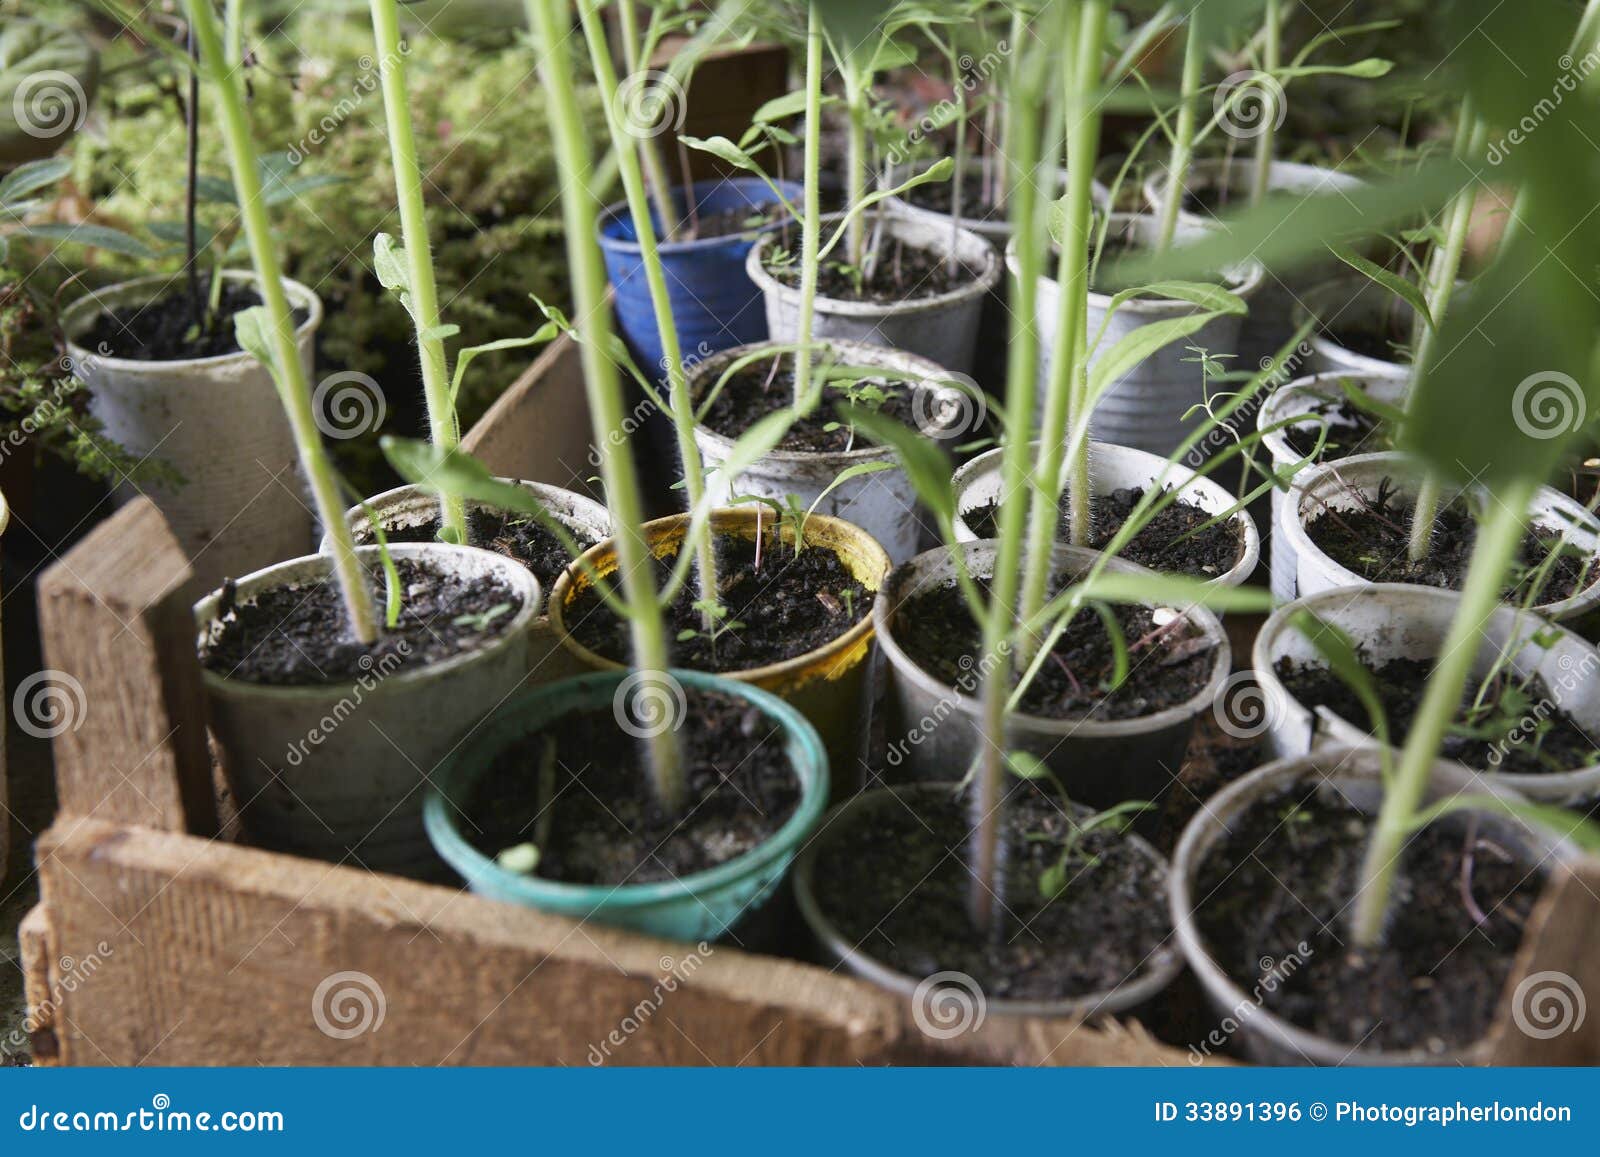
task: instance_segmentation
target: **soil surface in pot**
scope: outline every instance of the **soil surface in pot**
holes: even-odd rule
[[[1164,902],[1165,869],[1110,825],[1081,834],[1074,826],[1090,813],[1074,808],[1071,819],[1058,803],[1033,785],[1014,780],[1003,832],[1009,856],[1001,907],[1006,923],[998,936],[977,935],[967,916],[968,875],[965,856],[970,831],[964,802],[953,793],[918,793],[914,806],[891,806],[858,811],[848,825],[831,834],[814,864],[813,887],[818,905],[843,938],[873,960],[917,980],[945,970],[967,973],[990,999],[1059,1000],[1104,993],[1140,977],[1171,930]]]
[[[1150,608],[1120,605],[1111,608],[1129,653],[1128,672],[1120,685],[1114,685],[1116,650],[1104,620],[1090,609],[1076,615],[1023,695],[1021,710],[1028,715],[1057,719],[1123,720],[1147,716],[1184,703],[1199,693],[1212,676],[1215,643],[1189,620],[1165,610],[1159,627]],[[913,661],[934,678],[969,695],[978,695],[983,651],[981,630],[954,582],[918,592],[895,609],[893,636]]]
[[[522,606],[521,595],[499,577],[462,577],[414,559],[395,559],[402,593],[399,621],[393,629],[383,629],[374,645],[363,645],[350,634],[338,584],[330,580],[271,587],[250,601],[229,606],[234,585],[226,583],[220,625],[199,652],[206,669],[233,680],[266,685],[309,686],[381,677],[422,667],[480,648],[504,634]],[[381,570],[374,566],[368,569],[379,614],[385,606],[385,585]]]
[[[1376,494],[1365,497],[1366,506],[1351,510],[1322,510],[1304,524],[1311,541],[1336,563],[1372,582],[1408,583],[1452,590],[1462,589],[1479,526],[1466,502],[1457,499],[1441,509],[1436,520],[1431,548],[1426,559],[1413,563],[1409,557],[1409,534],[1413,505],[1399,500],[1384,479]],[[1562,544],[1560,532],[1534,525],[1523,537],[1507,591],[1507,598],[1520,603],[1539,577],[1537,572],[1553,551],[1559,550],[1541,584],[1535,603],[1544,605],[1573,597],[1597,577],[1573,542]]]
[[[1391,921],[1383,946],[1370,952],[1351,948],[1346,923],[1371,833],[1372,819],[1304,783],[1258,803],[1231,825],[1197,870],[1195,919],[1207,950],[1233,981],[1281,1018],[1330,1039],[1371,1049],[1444,1051],[1480,1040],[1490,1025],[1541,882],[1531,865],[1488,838],[1468,838],[1472,827],[1435,824],[1410,839],[1397,872]]]
[[[469,545],[491,550],[510,558],[529,569],[547,591],[572,559],[557,537],[534,518],[480,507],[468,511]],[[385,526],[386,537],[390,543],[423,543],[439,541],[440,521],[435,517],[422,522],[397,526]],[[574,538],[585,550],[599,541],[585,530],[568,526]],[[362,537],[361,545],[375,540],[369,534]]]
[[[1336,317],[1324,322],[1321,328],[1324,336],[1342,348],[1371,359],[1409,366],[1411,361],[1410,345],[1411,337],[1404,320],[1396,315],[1382,319],[1362,318],[1340,319]]]
[[[1555,705],[1559,698],[1538,675],[1526,681],[1513,672],[1505,672],[1491,681],[1477,707],[1479,682],[1470,682],[1440,751],[1442,756],[1478,770],[1520,774],[1567,772],[1600,763],[1600,751],[1568,713]],[[1394,745],[1402,746],[1412,724],[1434,664],[1416,659],[1394,659],[1377,666],[1364,662],[1373,686],[1381,700]],[[1368,729],[1370,716],[1350,687],[1326,666],[1294,663],[1282,658],[1274,671],[1297,701],[1308,707],[1324,707],[1351,723]]]
[[[1214,516],[1183,499],[1171,502],[1151,519],[1118,554],[1120,558],[1163,572],[1212,579],[1232,569],[1242,558],[1244,547],[1240,527],[1231,520],[1194,533]],[[1097,497],[1093,507],[1093,528],[1087,545],[1096,551],[1104,548],[1120,530],[1146,493],[1144,488],[1122,488]],[[998,506],[993,502],[963,512],[963,519],[980,540],[997,536]],[[1070,509],[1064,497],[1060,514],[1060,526],[1064,537],[1070,533]]]
[[[906,243],[886,232],[880,242],[877,261],[871,268],[870,276],[862,277],[840,260],[823,261],[818,273],[818,295],[820,299],[887,305],[940,296],[980,280],[984,271],[961,262],[951,271],[943,254]],[[775,243],[767,256],[767,272],[789,288],[799,288],[801,276],[798,236],[790,245]],[[773,258],[782,255],[788,259],[774,265]]]
[[[76,344],[106,356],[139,361],[173,361],[222,356],[240,352],[235,336],[234,315],[263,303],[258,292],[251,284],[225,280],[216,313],[207,313],[209,283],[203,279],[198,289],[199,312],[181,281],[161,297],[147,303],[100,312],[91,328],[76,340]],[[293,310],[294,325],[298,328],[309,316],[305,309]]]
[[[1307,403],[1301,412],[1319,418],[1326,429],[1325,438],[1320,425],[1288,426],[1281,431],[1290,449],[1298,458],[1318,462],[1338,460],[1356,454],[1391,450],[1384,423],[1375,415],[1354,405],[1345,398],[1329,398],[1324,401]],[[1320,452],[1318,448],[1319,438],[1323,439]]]
[[[797,554],[773,533],[763,532],[759,558],[755,540],[722,533],[715,538],[720,601],[727,614],[710,633],[706,630],[693,577],[685,585],[666,613],[674,666],[709,672],[737,672],[788,660],[831,643],[869,615],[873,597],[831,549],[808,545]],[[629,624],[618,617],[587,584],[565,610],[565,624],[576,640],[593,652],[616,662],[627,662],[631,645]],[[656,561],[658,587],[664,583],[677,557],[676,551]]]
[[[969,177],[962,190],[961,220],[987,223],[1006,220],[1006,210],[1004,205],[997,206],[980,193],[981,181]],[[954,190],[952,181],[920,185],[903,194],[911,205],[930,211],[947,215],[951,212]]]
[[[820,404],[791,426],[778,448],[789,452],[838,453],[872,444],[865,436],[840,420],[835,407],[846,403],[874,409],[910,428],[917,428],[913,391],[904,380],[865,378],[844,383],[824,385]],[[751,364],[733,375],[715,397],[704,419],[704,426],[726,438],[737,439],[761,419],[793,405],[794,388],[793,357],[785,356]]]
[[[1117,270],[1118,263],[1148,251],[1148,247],[1132,239],[1108,236],[1101,247],[1098,261],[1091,267],[1091,292],[1102,295],[1113,295],[1119,292],[1149,283],[1149,278],[1129,279]],[[1198,276],[1192,280],[1234,290],[1242,284],[1241,280],[1212,271]],[[1053,282],[1057,279],[1060,252],[1053,247],[1050,260],[1046,262],[1042,273]],[[1145,300],[1176,300],[1163,298],[1158,295],[1148,295]],[[1092,247],[1090,257],[1093,262]]]
[[[651,789],[643,743],[621,730],[612,704],[569,714],[501,751],[469,794],[460,825],[471,843],[491,859],[507,848],[532,842],[539,850],[536,876],[574,884],[615,885],[665,881],[713,868],[755,849],[777,832],[796,810],[802,792],[779,726],[752,704],[722,693],[684,687],[687,723],[674,731],[682,743],[686,790],[684,807],[674,816],[662,812]]]

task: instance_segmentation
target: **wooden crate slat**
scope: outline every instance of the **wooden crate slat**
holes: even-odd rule
[[[200,668],[195,656],[190,565],[156,505],[141,496],[98,527],[40,577],[38,605],[44,664],[63,686],[81,688],[73,723],[55,737],[53,750],[60,811],[172,830],[215,832],[216,818]]]
[[[482,460],[494,473],[586,492],[589,488],[586,480],[600,472],[590,458],[592,431],[578,345],[565,334],[550,344],[527,370],[497,400],[463,438],[463,449]]]
[[[1591,858],[1556,871],[1529,920],[1522,947],[1497,1018],[1490,1063],[1500,1065],[1600,1065],[1600,918],[1600,864]]]

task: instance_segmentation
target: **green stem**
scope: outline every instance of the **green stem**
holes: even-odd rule
[[[570,28],[564,0],[525,0],[530,23],[541,48],[540,68],[549,100],[548,120],[560,171],[566,251],[571,273],[576,323],[583,337],[580,348],[595,443],[601,454],[601,473],[613,523],[618,570],[629,609],[634,668],[665,673],[670,657],[658,594],[654,586],[652,556],[641,530],[644,519],[638,479],[628,445],[625,406],[617,366],[606,353],[612,342],[606,278],[596,238],[597,213],[584,127],[566,38]],[[681,809],[684,794],[682,756],[674,731],[666,730],[645,739],[657,800],[672,815]]]
[[[1201,11],[1197,7],[1189,18],[1181,85],[1181,103],[1175,127],[1166,185],[1159,221],[1156,249],[1163,252],[1170,247],[1175,237],[1192,158],[1196,123],[1198,94],[1203,78],[1205,41]]]
[[[310,389],[294,333],[294,325],[262,195],[260,175],[239,73],[227,64],[221,32],[209,0],[184,0],[184,7],[199,44],[202,71],[212,83],[239,204],[239,210],[258,284],[270,323],[274,359],[273,376],[285,407],[317,512],[332,545],[333,565],[352,633],[363,645],[377,641],[379,630],[369,580],[357,557],[335,474],[325,452],[315,420]]]
[[[1258,138],[1251,193],[1251,205],[1258,206],[1263,202],[1269,189],[1275,149],[1276,127],[1275,116],[1264,114],[1261,134]],[[1262,58],[1264,71],[1270,76],[1275,77],[1281,66],[1282,36],[1282,13],[1281,0],[1266,0],[1264,15]]]
[[[635,224],[637,242],[661,346],[668,385],[668,401],[682,466],[685,496],[691,512],[701,504],[706,494],[705,470],[694,436],[696,420],[669,292],[641,165],[637,139],[621,121],[617,104],[618,81],[600,18],[592,0],[578,0],[579,15],[602,100],[630,213]],[[698,535],[692,547],[695,556],[700,601],[717,600],[719,590],[713,536],[709,533]],[[703,627],[709,631],[713,621],[709,606],[703,613]]]
[[[847,189],[847,208],[853,208],[861,204],[866,195],[868,174],[867,147],[867,89],[848,71],[845,76],[846,99],[848,110]],[[866,225],[865,214],[857,213],[848,224],[847,249],[849,263],[859,272],[865,268],[866,256]]]
[[[817,6],[812,4],[809,11],[806,48],[806,102],[804,151],[801,278],[797,349],[794,355],[794,404],[797,411],[805,414],[814,404],[812,383],[814,355],[811,346],[814,329],[814,305],[818,286],[821,219],[819,186],[821,162],[820,158],[823,57],[823,36]]]
[[[1051,568],[1049,562],[1059,520],[1059,499],[1069,420],[1082,421],[1085,401],[1078,387],[1089,286],[1089,252],[1092,210],[1092,179],[1102,120],[1097,99],[1109,4],[1104,0],[1084,0],[1077,31],[1077,41],[1066,71],[1068,187],[1064,235],[1057,268],[1059,307],[1049,389],[1039,433],[1041,444],[1034,499],[1030,509],[1026,569],[1021,606],[1021,622],[1032,623],[1047,597]],[[1070,499],[1070,539],[1076,546],[1087,542],[1092,517],[1087,440],[1078,445],[1067,468]],[[1029,636],[1022,636],[1023,662],[1031,658]]]
[[[434,267],[428,238],[422,180],[408,100],[397,0],[371,0],[371,11],[403,241],[407,262],[411,312],[417,336],[424,392],[432,444],[446,451],[456,448],[460,440],[458,417],[453,403],[443,338],[437,335],[441,322]],[[452,540],[464,544],[468,542],[463,502],[457,497],[441,496],[441,527]]]
[[[1445,733],[1457,711],[1481,641],[1483,625],[1499,606],[1504,579],[1521,537],[1528,505],[1537,489],[1536,481],[1519,479],[1506,485],[1479,532],[1455,616],[1425,690],[1367,848],[1353,919],[1353,932],[1356,945],[1369,948],[1381,942],[1396,868],[1429,783],[1431,771]]]
[[[1016,294],[1011,310],[1011,349],[1007,386],[1007,437],[1002,459],[1003,495],[1027,496],[1031,447],[1025,432],[1033,421],[1039,339],[1033,320],[1044,247],[1038,209],[1038,190],[1047,183],[1039,165],[1041,112],[1044,105],[1043,61],[1037,56],[1019,69],[1008,106],[1007,140],[1012,143],[1011,220],[1018,240]],[[991,934],[996,926],[995,895],[1001,891],[998,871],[1003,785],[1005,781],[1006,719],[1012,673],[1010,662],[992,661],[982,689],[981,716],[984,739],[973,807],[968,865],[972,876],[968,896],[969,915],[976,930]],[[994,661],[1004,654],[1016,620],[1026,502],[1001,502],[988,609],[983,624],[983,655]],[[1050,565],[1048,551],[1042,565]]]
[[[663,239],[670,242],[675,239],[680,224],[671,193],[672,185],[666,171],[655,136],[643,135],[639,140],[639,151],[648,186],[661,227]],[[640,43],[635,0],[618,0],[618,28],[622,46],[625,67],[630,75],[637,75],[641,72]],[[692,190],[685,189],[685,196],[692,196]]]
[[[1411,562],[1420,562],[1426,559],[1432,544],[1434,526],[1438,515],[1442,492],[1442,487],[1437,475],[1430,470],[1422,480],[1413,510],[1408,543],[1408,556]]]

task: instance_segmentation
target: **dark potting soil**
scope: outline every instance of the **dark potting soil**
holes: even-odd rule
[[[239,352],[234,331],[234,315],[263,303],[255,287],[230,281],[224,283],[217,313],[197,320],[195,306],[185,286],[180,284],[161,297],[149,303],[102,312],[78,344],[104,352],[108,356],[140,361],[171,361],[222,356]],[[201,315],[205,315],[209,291],[208,283],[203,280],[198,290]],[[304,309],[292,311],[296,328],[309,316]]]
[[[1244,548],[1241,529],[1231,520],[1194,532],[1213,517],[1190,502],[1173,501],[1153,517],[1119,553],[1118,557],[1161,572],[1211,579],[1228,571],[1240,561]],[[1146,492],[1143,488],[1121,488],[1096,498],[1093,508],[1093,524],[1088,546],[1100,551],[1116,536]],[[993,538],[997,534],[998,506],[992,502],[963,513],[963,519],[979,539]],[[1070,530],[1070,509],[1064,498],[1059,522],[1064,535]]]
[[[962,220],[986,222],[1006,220],[1006,210],[1003,204],[998,206],[979,193],[980,181],[969,179],[963,186],[961,212]],[[952,182],[938,182],[917,186],[904,194],[912,205],[933,212],[947,214],[951,211],[954,190]]]
[[[1100,615],[1086,609],[1075,617],[1023,695],[1021,709],[1026,714],[1055,719],[1122,720],[1148,716],[1193,698],[1212,676],[1215,644],[1186,618],[1175,617],[1158,628],[1151,609],[1126,605],[1112,608],[1130,653],[1128,674],[1120,686],[1113,686],[1116,664],[1113,642]],[[909,597],[896,609],[894,635],[911,658],[933,677],[968,694],[976,694],[983,665],[981,630],[953,581]]]
[[[808,545],[797,554],[773,533],[764,533],[758,568],[755,541],[724,533],[715,537],[720,601],[727,615],[717,626],[714,639],[705,629],[692,577],[666,612],[674,666],[709,672],[743,671],[793,658],[838,639],[870,613],[873,597],[831,549]],[[630,651],[629,629],[588,585],[566,610],[566,624],[574,637],[593,652],[616,661],[626,661]],[[655,560],[658,586],[664,582],[676,558],[676,552]]]
[[[941,254],[905,243],[886,233],[881,241],[876,262],[869,278],[858,278],[856,272],[837,259],[824,262],[818,272],[818,296],[828,300],[888,304],[934,297],[957,290],[978,280],[983,273],[960,262],[952,272]],[[801,278],[799,239],[797,234],[789,245],[775,244],[768,256],[768,272],[788,287],[799,288]],[[786,263],[772,264],[772,256],[786,254],[789,259]]]
[[[1384,432],[1384,425],[1375,414],[1352,405],[1347,399],[1335,398],[1305,406],[1304,413],[1318,417],[1326,428],[1326,433],[1318,426],[1291,426],[1284,428],[1283,435],[1291,451],[1299,458],[1323,462],[1334,461],[1359,453],[1368,453],[1390,449],[1390,444]],[[1323,439],[1321,450],[1317,449],[1319,437]]]
[[[790,452],[835,453],[872,444],[861,432],[842,422],[835,411],[838,405],[851,402],[875,410],[913,429],[917,424],[912,391],[905,382],[886,379],[862,379],[845,384],[827,384],[820,404],[792,425],[778,448]],[[751,364],[731,377],[716,396],[705,416],[705,426],[726,438],[738,438],[762,418],[792,405],[795,390],[791,355]]]
[[[676,816],[663,813],[651,789],[643,743],[620,729],[612,704],[564,716],[545,731],[527,736],[498,754],[465,803],[463,825],[473,846],[491,858],[510,847],[534,842],[540,853],[534,875],[575,884],[620,885],[671,880],[728,862],[765,842],[795,813],[801,784],[785,749],[780,727],[753,706],[726,694],[684,688],[684,724],[675,729],[682,745],[686,791],[684,806]]]
[[[469,510],[467,520],[469,544],[494,551],[518,562],[531,571],[547,592],[572,559],[556,536],[534,518],[479,507]],[[385,527],[386,538],[392,543],[437,542],[440,528],[439,520],[436,516],[423,522],[397,527]],[[569,527],[576,541],[585,548],[595,545],[596,539],[583,531]],[[369,534],[362,537],[362,545],[375,540]]]
[[[681,223],[683,230],[682,235],[674,240],[705,240],[755,232],[771,224],[783,211],[778,204],[762,206],[736,207],[709,213],[702,212],[692,218],[685,218]]]
[[[1458,500],[1439,510],[1428,557],[1414,564],[1409,557],[1409,535],[1412,507],[1396,500],[1385,481],[1363,509],[1320,512],[1304,526],[1313,543],[1338,564],[1372,582],[1395,582],[1461,590],[1477,534],[1477,523],[1465,502]],[[1589,585],[1596,576],[1574,543],[1561,544],[1560,531],[1531,526],[1521,541],[1507,596],[1521,602],[1535,582],[1537,571],[1554,550],[1559,550],[1535,600],[1540,605],[1568,598]]]
[[[1369,358],[1406,365],[1411,364],[1410,335],[1396,320],[1382,323],[1333,321],[1323,326],[1323,333],[1341,347]]]
[[[1559,698],[1538,675],[1526,683],[1513,673],[1499,675],[1484,696],[1483,706],[1474,708],[1479,686],[1475,681],[1468,686],[1441,749],[1442,756],[1478,770],[1520,774],[1561,773],[1600,763],[1600,749],[1566,711],[1555,705]],[[1383,707],[1394,745],[1403,745],[1432,672],[1432,662],[1398,658],[1377,666],[1365,664]],[[1279,662],[1274,670],[1296,700],[1310,707],[1324,706],[1352,724],[1369,728],[1369,714],[1348,685],[1324,665],[1297,665],[1285,659]]]
[[[968,918],[966,900],[971,881],[965,865],[970,828],[964,804],[954,793],[921,793],[915,808],[894,806],[863,813],[832,837],[815,864],[814,893],[819,905],[844,938],[874,960],[918,980],[945,970],[970,975],[988,999],[1057,1000],[1105,992],[1134,980],[1152,966],[1154,950],[1171,936],[1164,898],[1165,872],[1111,825],[1085,834],[1064,865],[1065,888],[1051,896],[1041,889],[1041,877],[1060,863],[1074,824],[1061,806],[1033,785],[1015,780],[1002,831],[1008,857],[1003,889],[1004,925],[995,936],[977,934]],[[1074,817],[1081,821],[1089,811],[1075,808]]]
[[[267,685],[300,686],[347,682],[369,676],[423,667],[479,648],[504,634],[521,607],[521,596],[498,577],[464,579],[411,559],[396,559],[403,599],[397,627],[382,630],[376,643],[364,646],[349,633],[342,597],[335,581],[273,587],[223,616],[220,630],[201,649],[201,662],[209,670],[234,680]],[[376,565],[369,569],[377,609],[384,608],[384,579]]]
[[[1383,946],[1369,952],[1351,948],[1347,923],[1373,821],[1306,784],[1259,802],[1234,824],[1198,869],[1196,921],[1207,948],[1227,974],[1266,1008],[1300,1027],[1352,1045],[1393,1050],[1425,1049],[1437,1053],[1479,1040],[1490,1024],[1541,882],[1531,867],[1488,839],[1468,839],[1468,829],[1436,823],[1410,839],[1397,872],[1390,925]]]

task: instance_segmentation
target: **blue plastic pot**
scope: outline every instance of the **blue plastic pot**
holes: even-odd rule
[[[661,244],[660,252],[683,357],[702,358],[734,346],[765,340],[768,334],[762,294],[746,273],[746,257],[761,229],[714,238]],[[599,238],[610,283],[615,290],[615,308],[622,334],[646,375],[665,377],[662,349],[632,217],[625,202],[610,206],[600,217]],[[759,209],[776,203],[772,190],[760,178],[730,178],[696,183],[690,187],[697,213],[709,215],[735,208]],[[787,198],[796,203],[802,192],[798,183],[777,182]],[[681,212],[684,208],[684,190],[673,191]]]
[[[827,805],[829,764],[815,728],[783,700],[752,686],[700,672],[673,670],[669,674],[686,688],[717,691],[751,703],[778,725],[788,754],[801,782],[801,798],[795,813],[766,843],[713,869],[669,881],[611,886],[570,884],[509,871],[473,847],[460,830],[461,809],[477,780],[507,746],[553,725],[569,714],[599,707],[609,710],[627,671],[601,672],[546,685],[506,703],[484,727],[446,759],[424,803],[423,820],[435,851],[465,879],[474,893],[562,915],[622,927],[672,939],[694,942],[715,940],[737,921],[759,909],[771,897],[788,872],[800,846],[818,822]]]

